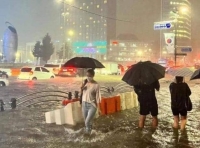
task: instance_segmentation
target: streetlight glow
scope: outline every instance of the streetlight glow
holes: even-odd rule
[[[189,7],[181,7],[179,11],[180,11],[181,14],[185,14],[189,11],[188,8]]]
[[[69,30],[68,33],[68,35],[73,36],[74,35],[74,31],[73,30]]]
[[[138,51],[137,53],[140,57],[141,55],[142,57],[143,53],[142,51]]]

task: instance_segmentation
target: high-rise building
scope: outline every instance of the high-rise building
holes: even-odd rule
[[[164,30],[162,31],[163,33],[168,32],[174,32],[176,35],[177,47],[184,46],[191,46],[191,4],[190,0],[162,0],[162,21],[173,21],[173,25],[172,29],[168,30]]]
[[[109,42],[111,38],[115,38],[116,36],[116,21],[111,19],[116,17],[116,1],[104,0],[73,0],[69,2],[66,2],[63,6],[61,18],[61,24],[62,38],[71,43],[71,46],[73,51],[76,56],[80,54],[81,55],[96,57],[97,53],[101,58],[102,55],[106,55],[107,45]]]

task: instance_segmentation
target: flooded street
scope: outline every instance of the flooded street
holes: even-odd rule
[[[90,137],[84,136],[83,131],[83,124],[78,125],[75,127],[52,125],[45,124],[44,112],[53,109],[61,107],[60,104],[52,103],[45,103],[29,108],[24,108],[22,107],[12,111],[8,110],[0,113],[0,135],[0,148],[73,148],[71,147],[78,148],[177,148],[196,148],[200,147],[200,124],[199,120],[200,116],[200,104],[199,95],[200,97],[199,86],[194,82],[190,82],[191,89],[193,93],[191,97],[193,104],[193,110],[188,115],[187,129],[185,133],[181,133],[172,129],[172,125],[173,119],[170,107],[170,101],[168,88],[169,84],[166,80],[161,80],[161,90],[157,93],[159,108],[159,127],[154,132],[151,128],[151,119],[149,115],[145,127],[142,131],[137,128],[139,115],[138,112],[138,108],[124,111],[114,114],[97,118],[94,123],[94,129]],[[57,78],[45,83],[41,81],[35,82],[31,82],[12,80],[10,86],[1,89],[1,98],[3,98],[5,102],[9,102],[10,98],[15,97],[19,97],[30,92],[35,91],[43,90],[48,88],[51,89],[59,88],[61,90],[70,90],[68,91],[76,90],[82,79],[68,78]],[[108,76],[101,82],[102,77],[97,77],[97,79],[101,85],[108,86],[114,86],[117,84],[121,83],[119,77],[112,77]]]

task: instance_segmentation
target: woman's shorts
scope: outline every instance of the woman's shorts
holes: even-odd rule
[[[175,116],[179,116],[179,115],[183,116],[187,116],[187,110],[186,109],[180,110],[176,108],[171,108],[172,110],[173,115]]]

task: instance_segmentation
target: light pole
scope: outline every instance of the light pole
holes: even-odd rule
[[[63,50],[63,61],[64,63],[64,59],[67,57],[65,57],[66,47],[65,48],[66,44],[66,36],[65,38],[66,34],[66,9],[65,0],[63,0],[63,37],[64,41]]]

